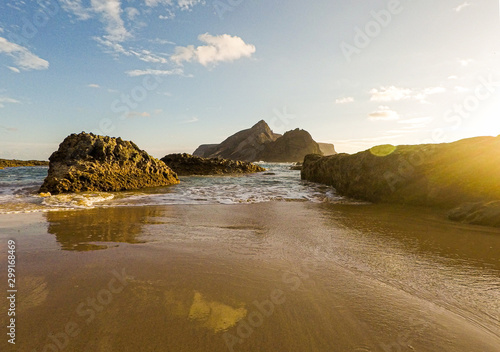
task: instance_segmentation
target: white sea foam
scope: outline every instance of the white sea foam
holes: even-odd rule
[[[114,195],[110,193],[98,192],[87,192],[89,193],[73,194],[62,194],[45,197],[43,199],[42,204],[51,207],[75,209],[81,208],[85,209],[94,208],[98,204],[113,199]]]

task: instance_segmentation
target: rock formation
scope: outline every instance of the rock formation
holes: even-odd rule
[[[44,166],[48,166],[50,162],[46,161],[42,161],[32,160],[27,161],[21,160],[16,160],[0,159],[0,169],[2,169],[8,167],[13,167]]]
[[[162,162],[148,155],[145,151],[141,150],[132,142],[124,141],[120,138],[115,138],[99,136],[82,132],[82,133],[69,135],[60,145],[58,150],[51,155],[48,174],[39,192],[49,192],[53,194],[89,191],[120,191],[170,185],[179,183],[177,175]]]
[[[208,158],[221,158],[234,160],[253,161],[258,161],[258,155],[264,148],[265,144],[276,140],[280,136],[273,133],[265,121],[261,120],[255,125],[252,128],[241,131],[231,136],[218,145],[201,145],[192,155]]]
[[[319,146],[312,138],[310,134],[306,131],[298,129],[286,132],[283,136],[272,142],[265,144],[264,148],[258,155],[258,159],[261,160],[271,162],[295,162],[302,161],[307,154],[321,154]]]
[[[337,154],[337,153],[333,144],[327,143],[318,143],[320,149],[323,156],[328,156]]]
[[[391,202],[407,204],[438,206],[448,208],[456,207],[464,203],[486,202],[500,200],[500,136],[498,137],[477,137],[446,144],[434,144],[407,146],[380,146],[353,155],[341,154],[325,157],[317,155],[309,155],[305,158],[301,174],[303,179],[332,185],[340,195],[376,202]]]
[[[249,162],[228,160],[229,159],[209,158],[203,158],[187,154],[170,154],[161,159],[161,160],[180,176],[203,175],[242,174],[260,172],[265,171],[265,169]]]
[[[322,153],[318,144],[313,140],[308,132],[297,129],[286,133],[282,136],[273,132],[269,127],[266,122],[262,120],[249,129],[241,131],[228,138],[220,144],[213,144],[201,145],[193,154],[197,156],[208,158],[222,158],[234,160],[255,161],[282,162],[301,162],[306,154],[313,153]],[[334,152],[333,145],[328,145],[327,149]]]

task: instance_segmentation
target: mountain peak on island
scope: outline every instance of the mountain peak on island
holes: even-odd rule
[[[208,158],[220,158],[236,160],[251,161],[290,162],[301,162],[307,154],[323,154],[318,143],[315,142],[307,131],[296,129],[297,130],[287,132],[284,136],[274,133],[269,126],[264,120],[261,120],[250,128],[241,131],[229,137],[219,144],[200,145],[192,155]]]

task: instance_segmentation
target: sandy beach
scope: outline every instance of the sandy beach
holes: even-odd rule
[[[18,293],[16,347],[9,346],[4,335],[0,350],[25,351],[446,351],[497,351],[500,344],[498,290],[500,286],[500,230],[454,223],[428,209],[367,205],[338,205],[297,202],[270,202],[261,204],[122,207],[26,214],[0,215],[1,266],[6,268],[7,239],[16,241]],[[7,312],[8,300],[1,300],[0,311]],[[8,325],[7,315],[2,313],[0,324]],[[7,281],[3,270],[2,288]]]

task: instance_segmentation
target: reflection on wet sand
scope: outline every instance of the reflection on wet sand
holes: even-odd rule
[[[57,241],[63,250],[87,251],[105,249],[113,245],[113,243],[143,243],[143,240],[138,239],[142,232],[144,225],[152,222],[155,217],[159,216],[160,212],[151,207],[138,207],[134,208],[130,207],[116,208],[109,208],[73,211],[49,212],[45,214],[48,224],[48,232],[56,236]]]
[[[246,308],[234,308],[220,302],[214,301],[207,301],[200,292],[195,292],[192,304],[189,311],[189,319],[200,323],[205,327],[215,332],[215,333],[226,330],[234,326],[242,319],[246,316],[247,312]]]
[[[466,250],[474,244],[484,249],[498,245],[494,232],[476,229],[474,240],[464,238],[467,229],[454,235],[463,244],[437,250],[429,242],[435,237],[446,236],[456,226],[445,223],[437,226],[432,214],[399,213],[400,220],[383,220],[389,209],[364,207],[352,208],[300,203],[276,203],[230,206],[202,206],[100,209],[62,214],[47,214],[49,229],[63,249],[75,249],[80,244],[128,243],[105,251],[71,252],[48,249],[22,252],[24,270],[35,278],[41,290],[33,290],[30,309],[19,312],[20,351],[42,351],[44,347],[55,343],[51,336],[62,336],[68,323],[78,324],[79,334],[64,340],[66,351],[121,352],[164,351],[187,352],[257,351],[261,352],[294,351],[302,352],[393,351],[497,352],[500,341],[498,326],[499,303],[494,298],[500,286],[500,274],[491,259],[481,260],[474,249]],[[110,285],[115,272],[126,273],[123,287]],[[25,234],[39,231],[39,227],[24,228]],[[0,324],[4,324],[6,316],[0,316]],[[29,236],[18,237],[29,242]],[[144,245],[129,245],[143,241]]]

